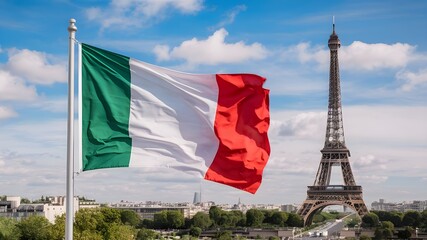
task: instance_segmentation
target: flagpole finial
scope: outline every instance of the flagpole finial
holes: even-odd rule
[[[71,34],[71,32],[75,32],[77,31],[77,27],[75,26],[76,20],[72,18],[69,20],[70,25],[69,25],[68,30]]]

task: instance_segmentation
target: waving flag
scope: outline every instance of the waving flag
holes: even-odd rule
[[[104,50],[85,44],[81,44],[81,79],[80,108],[81,134],[81,163],[83,171],[103,168],[165,166],[189,173],[195,173],[208,180],[224,184],[253,193],[258,189],[262,179],[262,173],[270,155],[270,147],[267,134],[270,119],[269,110],[268,90],[262,88],[265,78],[252,74],[191,74],[179,72],[145,63],[122,55]]]

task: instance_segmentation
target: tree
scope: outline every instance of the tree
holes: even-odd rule
[[[272,216],[275,211],[269,210],[261,210],[262,214],[263,212],[264,218],[263,222],[266,223],[270,223],[271,225],[271,220]]]
[[[386,211],[371,211],[374,213],[378,216],[380,222],[381,221],[389,221],[393,223],[395,227],[400,227],[403,215],[402,213],[394,211],[390,212]]]
[[[264,214],[260,210],[256,209],[249,209],[246,213],[246,220],[247,226],[256,227],[261,226],[261,225],[263,222],[264,218]]]
[[[75,240],[104,240],[104,238],[101,234],[101,233],[94,232],[92,231],[85,230],[81,232],[74,232],[73,236]]]
[[[277,211],[272,214],[270,222],[271,224],[283,227],[285,224],[288,218],[288,214],[286,212],[278,211]]]
[[[221,240],[232,240],[232,232],[227,230],[226,231],[222,231],[217,233],[216,239]]]
[[[159,239],[159,234],[152,230],[143,228],[139,230],[136,239],[138,240],[142,240],[155,239]]]
[[[107,207],[104,207],[100,209],[101,213],[103,216],[104,222],[109,223],[121,223],[121,215],[119,210]]]
[[[182,212],[177,210],[169,210],[171,211],[167,211],[167,219],[168,227],[171,228],[176,229],[181,228],[184,224],[184,217]]]
[[[236,222],[237,220],[231,212],[222,211],[218,222],[217,224],[221,227],[228,228],[235,227]]]
[[[153,223],[154,228],[160,229],[164,229],[168,228],[167,223],[168,222],[167,217],[167,212],[165,209],[164,211],[158,212],[154,214],[154,218]]]
[[[233,226],[242,226],[240,227],[246,226],[246,218],[245,214],[242,213],[244,212],[237,210],[233,210],[229,213],[231,213],[233,220]]]
[[[360,240],[371,240],[371,238],[365,235],[361,235],[359,239]]]
[[[209,210],[209,216],[212,221],[214,225],[218,226],[219,224],[220,219],[221,215],[221,214],[223,210],[216,206],[211,206]]]
[[[184,224],[184,218],[183,214],[179,211],[175,210],[165,210],[154,214],[154,219],[153,224],[155,228],[162,229],[166,229],[171,228],[176,229],[182,227]]]
[[[394,233],[395,232],[391,229],[383,229],[383,230],[382,234],[385,239],[388,239],[393,237]]]
[[[198,227],[194,227],[194,226],[190,228],[189,233],[191,236],[195,237],[199,237],[202,232],[202,229]]]
[[[143,219],[141,222],[140,226],[137,227],[140,228],[145,228],[150,229],[155,228],[154,225],[154,221],[150,219]]]
[[[18,228],[20,233],[20,239],[23,240],[51,240],[50,229],[51,224],[44,216],[40,216],[34,215],[20,221],[17,225]]]
[[[52,226],[51,224],[50,232],[51,230],[51,236],[52,240],[63,240],[63,239],[65,235],[65,224],[66,218],[65,214],[60,215],[55,218],[55,222]]]
[[[99,233],[102,229],[104,226],[104,216],[99,209],[80,209],[75,215],[75,221],[74,225],[75,231],[78,234],[85,232]]]
[[[389,220],[387,220],[393,223],[395,227],[402,227],[402,222],[403,214],[399,212],[394,212],[396,211],[392,212],[391,211],[391,215]],[[385,220],[383,221],[388,221],[386,220]]]
[[[424,210],[421,214],[421,221],[420,226],[424,228],[426,232],[427,230],[427,210]]]
[[[381,222],[381,224],[382,228],[387,229],[395,230],[394,229],[394,224],[392,222],[388,221],[385,221]]]
[[[402,224],[403,226],[418,227],[420,226],[421,218],[421,214],[417,211],[406,211],[402,219]]]
[[[359,220],[354,218],[352,219],[346,223],[346,226],[350,228],[354,228],[355,226],[359,224]]]
[[[20,203],[23,204],[30,204],[31,202],[29,199],[25,198],[21,198],[21,199]]]
[[[235,211],[230,211],[230,213],[231,223],[232,227],[243,226],[241,227],[246,226],[246,221],[245,214],[244,214],[240,211],[239,211],[233,210]]]
[[[212,221],[207,213],[199,212],[195,214],[191,220],[191,226],[193,227],[197,227],[201,229],[206,229],[212,225]]]
[[[320,223],[326,220],[326,219],[322,214],[318,212],[319,213],[316,213],[313,217],[313,223]]]
[[[105,207],[106,208],[88,209],[82,209],[77,212],[75,217],[74,232],[74,236],[76,240],[120,240],[118,239],[128,240],[135,239],[136,231],[133,226],[123,224],[121,220],[121,211],[116,209]],[[55,225],[59,223],[56,222]]]
[[[123,210],[121,211],[120,212],[120,218],[122,223],[126,225],[129,225],[135,227],[141,222],[140,216],[134,211],[130,210]]]
[[[289,213],[288,220],[287,218],[286,224],[287,226],[292,227],[303,227],[304,222],[300,215],[299,215],[295,213]]]
[[[20,236],[19,230],[17,226],[17,221],[10,218],[0,217],[0,240],[18,240]]]
[[[392,222],[388,221],[384,221],[381,223],[381,227],[376,228],[375,233],[375,239],[381,240],[382,239],[387,239],[392,237],[394,232],[394,226]]]
[[[379,226],[379,219],[378,217],[375,213],[371,212],[369,213],[368,213],[362,217],[362,227],[375,227]]]
[[[397,236],[398,234],[399,239],[409,239],[411,237],[413,229],[411,227],[407,227],[403,230],[399,230]]]
[[[120,223],[113,223],[108,226],[105,236],[104,234],[104,239],[113,240],[133,240],[135,235],[135,230],[132,226],[119,224]]]

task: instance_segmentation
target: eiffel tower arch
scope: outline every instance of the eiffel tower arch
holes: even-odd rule
[[[333,31],[329,38],[328,45],[330,52],[329,96],[328,105],[328,113],[324,148],[321,150],[322,156],[313,186],[308,186],[307,197],[298,211],[298,214],[303,218],[305,226],[311,224],[315,214],[322,211],[326,207],[332,205],[340,205],[348,207],[352,209],[361,217],[369,212],[363,200],[362,187],[356,184],[351,168],[349,159],[350,153],[345,143],[343,123],[341,99],[340,80],[338,57],[338,50],[340,46],[340,41],[335,31],[335,24],[333,24]],[[330,185],[331,177],[332,167],[340,167],[343,179],[343,185]]]

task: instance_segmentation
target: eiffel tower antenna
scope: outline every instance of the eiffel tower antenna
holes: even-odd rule
[[[350,152],[347,148],[345,143],[342,111],[339,68],[338,55],[338,50],[340,47],[340,41],[335,31],[335,18],[333,17],[333,30],[328,42],[328,46],[330,50],[329,98],[328,101],[328,111],[326,131],[324,147],[321,151],[322,156],[316,176],[315,180],[312,186],[308,186],[307,197],[298,212],[304,220],[304,225],[310,225],[315,214],[322,211],[326,207],[332,205],[340,205],[348,207],[354,210],[359,216],[363,216],[369,212],[363,200],[362,189],[361,185],[356,185],[349,161]],[[330,185],[332,166],[340,166],[342,171],[343,181],[344,185]]]
[[[335,34],[335,17],[334,15],[332,19],[333,25],[333,33],[331,34]]]

